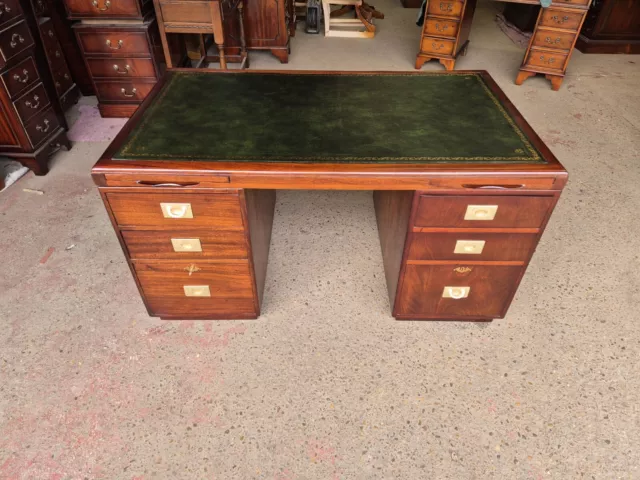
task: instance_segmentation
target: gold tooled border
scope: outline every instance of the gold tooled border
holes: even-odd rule
[[[342,156],[338,157],[318,156],[278,156],[276,161],[274,157],[260,156],[238,156],[210,157],[194,155],[158,154],[144,153],[145,147],[138,148],[138,153],[132,152],[131,147],[152,117],[155,110],[161,105],[162,101],[178,80],[192,76],[210,75],[204,72],[184,73],[174,73],[153,104],[144,114],[143,118],[125,144],[114,156],[114,160],[126,160],[130,158],[153,157],[158,159],[173,158],[209,161],[267,161],[275,163],[283,163],[289,161],[294,161],[301,163],[314,161],[328,163],[333,161],[355,163],[384,163],[440,162],[481,161],[521,163],[546,161],[540,156],[524,134],[517,126],[511,117],[479,74],[463,74],[452,72],[424,72],[419,75],[403,73],[382,74],[370,73],[353,73],[352,76],[405,76],[409,77],[424,76],[456,76],[476,79],[519,138],[531,156],[505,157],[415,157],[366,157]],[[335,76],[331,73],[319,73],[314,76]],[[290,75],[297,75],[293,71]]]

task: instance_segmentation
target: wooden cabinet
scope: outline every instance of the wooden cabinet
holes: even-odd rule
[[[579,50],[584,53],[615,53],[640,54],[640,3],[636,0],[596,0],[588,13],[576,45]]]
[[[48,172],[48,157],[61,147],[70,148],[70,144],[65,134],[66,124],[56,93],[51,74],[44,64],[44,59],[38,60],[38,32],[30,29],[30,22],[34,19],[30,3],[21,4],[18,0],[5,0],[0,6],[0,77],[2,81],[0,87],[0,154],[19,161],[27,166],[40,176]]]
[[[244,22],[246,45],[249,50],[268,50],[283,63],[288,63],[288,58],[290,51],[290,35],[294,35],[295,29],[294,8],[292,0],[244,0]],[[240,60],[240,36],[237,10],[231,8],[226,2],[223,6],[225,39],[225,50],[231,58],[236,57]]]
[[[456,59],[460,54],[464,55],[468,46],[468,37],[477,0],[427,0],[425,17],[423,26],[419,52],[416,59],[415,68],[420,69],[428,60],[437,59],[448,71],[454,69]]]
[[[70,19],[79,20],[72,26],[96,95],[99,101],[99,109],[102,117],[128,117],[132,115],[156,83],[164,68],[159,34],[151,0],[65,0],[67,11]]]

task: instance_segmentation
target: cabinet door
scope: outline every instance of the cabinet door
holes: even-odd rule
[[[637,1],[627,0],[610,0],[604,4],[598,17],[598,21],[595,27],[595,38],[601,38],[614,39],[622,37],[625,38],[640,38],[640,6]]]
[[[262,48],[281,47],[286,45],[288,41],[288,32],[286,24],[286,0],[244,0],[244,23],[247,48]],[[238,15],[236,10],[230,11],[226,3],[223,7],[225,21],[224,25],[225,33],[225,42],[227,47],[236,47],[240,45],[238,21]]]

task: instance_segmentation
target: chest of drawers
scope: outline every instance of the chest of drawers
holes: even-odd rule
[[[1,4],[0,17],[0,104],[0,154],[20,161],[39,175],[47,174],[49,156],[62,147],[69,148],[70,144],[65,133],[66,123],[56,96],[56,91],[49,71],[39,65],[36,49],[38,32],[31,29],[29,23],[32,19],[31,6],[27,2],[24,6],[17,0],[6,0]]]
[[[454,69],[456,59],[458,55],[465,54],[468,46],[468,38],[472,20],[476,5],[476,0],[427,0],[426,9],[420,44],[420,49],[416,59],[415,69],[420,69],[428,60],[437,59],[448,71]]]
[[[151,0],[126,0],[122,1],[110,0],[66,0],[67,11],[70,19],[79,20],[73,27],[89,74],[99,101],[99,110],[103,117],[130,117],[154,86],[162,72],[162,49],[157,25]]]

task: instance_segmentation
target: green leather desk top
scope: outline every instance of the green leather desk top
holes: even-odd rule
[[[545,164],[544,160],[478,73],[373,74],[341,75],[337,74],[257,73],[250,72],[214,74],[195,71],[170,72],[164,85],[112,158],[116,160],[138,160],[333,163],[460,163]]]

